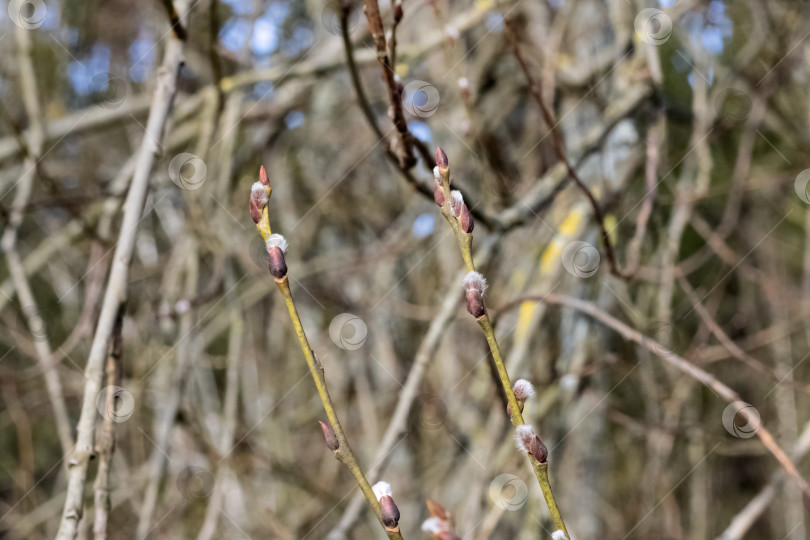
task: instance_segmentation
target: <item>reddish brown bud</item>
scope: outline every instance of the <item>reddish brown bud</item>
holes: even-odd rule
[[[392,492],[391,485],[384,481],[380,481],[372,486],[372,490],[380,504],[381,508],[381,515],[383,523],[388,529],[395,529],[400,518],[400,514],[398,509],[392,498]]]
[[[260,168],[259,182],[263,185],[265,186],[269,186],[270,182],[266,170],[263,165]]]
[[[400,517],[400,513],[393,499],[390,495],[385,495],[379,499],[383,524],[390,529],[394,529],[397,527]]]
[[[546,463],[548,456],[548,451],[546,447],[534,430],[532,426],[523,424],[517,427],[515,435],[516,446],[522,451],[532,456],[541,463]]]
[[[449,168],[449,161],[447,156],[444,150],[439,146],[437,146],[435,154],[436,165],[441,169],[445,170]]]
[[[548,452],[547,448],[542,441],[537,435],[534,435],[531,441],[528,453],[532,455],[538,462],[542,463],[546,463],[548,456]]]
[[[471,234],[474,228],[474,221],[472,215],[465,203],[461,208],[460,221],[462,230],[467,234]]]
[[[401,3],[397,3],[394,7],[394,19],[395,23],[399,23],[402,19],[403,15],[403,8]]]
[[[284,255],[288,246],[287,242],[282,235],[276,234],[272,234],[267,240],[266,244],[269,257],[269,271],[273,277],[280,280],[286,276],[287,272],[287,267]]]
[[[249,208],[251,216],[254,222],[258,224],[261,219],[262,212],[268,201],[268,195],[266,187],[259,182],[256,182],[252,185]]]
[[[429,512],[429,514],[442,520],[443,521],[451,521],[451,516],[445,507],[436,501],[429,499],[428,498],[426,502]]]
[[[480,294],[475,291],[469,290],[466,293],[466,304],[468,312],[477,319],[485,314],[486,310]]]
[[[323,434],[324,441],[326,445],[329,449],[333,451],[337,451],[339,447],[339,442],[331,426],[321,421],[319,421]]]
[[[465,289],[466,303],[468,312],[477,319],[486,313],[483,297],[484,292],[487,286],[484,278],[479,272],[470,272],[464,277],[463,284]]]
[[[434,201],[438,206],[442,207],[445,201],[444,192],[442,186],[438,183],[434,181]]]

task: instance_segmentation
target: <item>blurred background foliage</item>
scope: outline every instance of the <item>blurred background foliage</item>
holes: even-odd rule
[[[674,352],[716,376],[752,405],[806,478],[810,470],[800,459],[808,449],[810,226],[808,178],[810,53],[808,4],[791,0],[517,0],[405,0],[397,34],[397,71],[410,133],[431,151],[440,144],[449,154],[453,179],[477,217],[474,246],[490,286],[486,299],[513,378],[529,378],[539,391],[524,413],[549,447],[552,483],[574,539],[673,538],[806,538],[807,501],[744,422],[724,417],[727,404],[712,391],[660,359]],[[366,471],[375,463],[393,486],[405,538],[425,538],[426,497],[452,510],[461,538],[550,538],[551,525],[537,485],[514,445],[485,342],[463,307],[458,248],[431,197],[433,164],[422,157],[409,169],[386,160],[386,148],[395,143],[388,96],[359,1],[347,18],[358,74],[382,142],[363,115],[346,61],[338,4],[322,1],[205,0],[192,2],[180,80],[137,235],[123,326],[123,387],[133,400],[115,430],[110,538],[378,538],[382,532],[358,497],[352,479],[323,445],[317,421],[324,418],[283,304],[267,271],[266,251],[246,212],[248,192],[262,162],[272,178],[271,223],[291,243],[287,258],[292,289],[352,447]],[[58,528],[66,483],[63,454],[34,342],[48,340],[73,428],[79,416],[86,360],[120,221],[120,207],[142,137],[155,79],[171,31],[161,2],[31,0],[0,10],[0,187],[4,228],[31,131],[21,88],[15,24],[26,16],[46,139],[17,243],[43,326],[31,328],[4,263],[0,272],[0,532],[8,538],[48,538]],[[516,42],[563,136],[570,162],[598,201],[618,261],[612,269],[587,197],[565,176],[551,134],[513,52]],[[647,336],[647,350],[579,311],[537,301],[549,292],[582,298]],[[91,480],[80,535],[90,536],[93,513]],[[406,421],[392,424],[395,407],[405,399]],[[379,2],[387,31],[392,25],[391,3]],[[238,396],[235,412],[224,407],[228,388]]]

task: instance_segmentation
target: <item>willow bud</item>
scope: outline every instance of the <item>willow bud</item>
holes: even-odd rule
[[[403,8],[401,3],[397,3],[394,7],[393,13],[394,15],[394,21],[395,23],[399,23],[402,19],[403,15]]]
[[[474,228],[474,221],[472,216],[466,204],[463,204],[461,208],[460,215],[460,222],[462,230],[467,234],[471,234]]]
[[[515,435],[516,446],[523,452],[534,457],[538,462],[543,463],[547,462],[548,454],[548,450],[540,438],[535,432],[533,427],[529,425],[524,424],[517,427]]]
[[[451,193],[451,199],[450,203],[451,211],[454,217],[460,217],[462,209],[465,205],[464,204],[463,196],[460,191],[454,189]]]
[[[485,278],[479,272],[469,272],[464,278],[463,283],[465,291],[467,311],[477,319],[486,313],[485,307],[483,299],[483,295],[487,287]]]
[[[527,380],[523,379],[519,379],[514,385],[513,390],[516,400],[520,402],[524,402],[531,398],[535,396],[535,389],[531,382]]]
[[[389,529],[396,529],[400,517],[400,513],[392,497],[392,492],[390,484],[381,480],[375,484],[372,489],[380,504],[381,508],[381,513],[383,524]]]
[[[437,146],[435,154],[436,165],[443,174],[449,169],[449,161],[446,153],[441,147]]]
[[[433,190],[434,192],[434,200],[437,205],[441,207],[443,206],[445,201],[445,197],[441,177],[441,175],[438,166],[433,168],[434,176]]]
[[[324,441],[327,447],[334,452],[338,450],[339,446],[339,442],[331,426],[321,421],[319,421],[323,434]]]
[[[250,213],[254,223],[258,224],[261,219],[263,209],[268,203],[269,195],[266,187],[260,182],[255,182],[251,188],[250,204],[249,205]]]
[[[280,280],[286,276],[287,272],[287,267],[284,255],[288,247],[288,243],[282,235],[277,234],[273,234],[266,240],[266,245],[269,257],[269,271],[274,278]]]

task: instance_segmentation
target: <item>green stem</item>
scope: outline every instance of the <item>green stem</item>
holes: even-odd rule
[[[490,319],[487,313],[476,319],[486,338],[502,385],[506,394],[510,413],[510,420],[515,427],[524,424],[523,418],[512,388],[511,382],[504,364]],[[556,529],[562,530],[568,538],[568,532],[560,513],[549,482],[547,462],[541,463],[530,454],[529,458],[539,483]]]
[[[515,397],[510,379],[503,360],[495,335],[494,329],[487,313],[476,319],[486,338],[501,383],[509,405],[510,420],[516,428],[524,423],[520,408]],[[467,272],[474,272],[475,268],[472,257],[472,235],[463,231],[457,217],[453,216],[450,205],[449,169],[441,174],[442,191],[445,197],[445,201],[441,208],[442,214],[448,222],[456,237]],[[541,463],[529,454],[529,459],[542,491],[556,530],[562,530],[568,539],[570,537],[559,510],[549,482],[548,462]]]
[[[394,540],[403,540],[398,527],[394,529],[389,529],[382,524],[381,508],[369,482],[360,468],[342,429],[327,389],[322,365],[315,355],[310,346],[291,294],[289,282],[286,276],[280,280],[275,280],[283,296],[293,324],[296,335],[328,418],[338,440],[339,446],[335,453],[336,458],[350,470],[372,509],[386,532],[389,539]]]
[[[540,463],[530,455],[533,469],[538,480],[549,510],[553,522],[556,530],[562,530],[567,538],[571,539],[559,510],[549,481],[548,468],[548,462]]]

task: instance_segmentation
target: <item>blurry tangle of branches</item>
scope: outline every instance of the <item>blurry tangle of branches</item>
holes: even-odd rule
[[[588,0],[541,2],[355,0],[66,3],[8,1],[0,42],[3,53],[0,149],[3,273],[0,277],[0,401],[0,533],[11,538],[366,538],[764,538],[803,539],[807,536],[809,396],[810,221],[808,7],[797,2]]]

